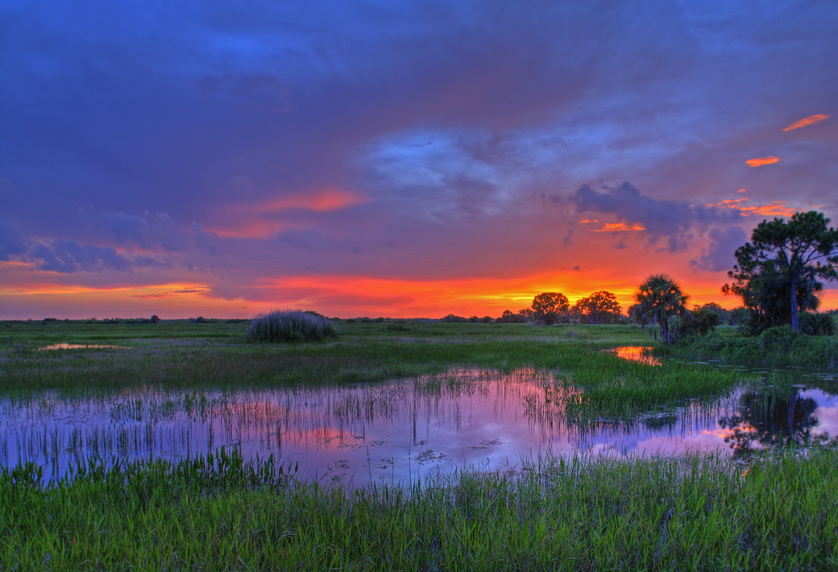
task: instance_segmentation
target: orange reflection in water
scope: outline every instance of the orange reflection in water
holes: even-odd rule
[[[643,346],[624,346],[622,347],[618,347],[612,350],[618,358],[641,363],[646,365],[657,366],[661,366],[662,362],[657,358],[646,353],[653,348],[649,347]]]
[[[742,433],[754,433],[758,430],[749,424],[745,424],[730,428],[721,428],[713,430],[702,430],[701,434],[712,435],[722,438],[726,441]]]
[[[109,345],[77,344],[59,343],[37,348],[37,351],[50,350],[79,349],[131,349],[125,346]]]

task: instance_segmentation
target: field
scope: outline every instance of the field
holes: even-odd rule
[[[231,450],[178,463],[155,461],[77,467],[73,477],[43,485],[38,466],[3,467],[0,477],[0,569],[356,569],[379,570],[514,569],[620,570],[647,569],[834,569],[838,566],[837,453],[831,446],[804,450],[782,449],[737,462],[714,455],[620,459],[584,457],[529,459],[526,470],[486,474],[463,472],[407,489],[375,486],[354,490],[301,481],[268,460],[247,460]],[[675,360],[660,368],[619,360],[601,350],[628,345],[649,345],[649,338],[635,326],[582,326],[534,327],[524,324],[453,324],[415,321],[339,322],[339,338],[322,344],[263,345],[244,342],[246,324],[221,322],[97,323],[49,322],[0,323],[0,396],[24,401],[43,396],[112,394],[131,387],[173,387],[196,393],[212,388],[343,385],[442,373],[458,366],[507,371],[528,367],[552,371],[560,383],[583,390],[572,412],[580,424],[594,418],[628,419],[648,411],[664,411],[693,399],[712,399],[751,377],[745,372]],[[59,343],[121,347],[49,351],[38,348]],[[793,385],[795,377],[777,374],[771,383]]]

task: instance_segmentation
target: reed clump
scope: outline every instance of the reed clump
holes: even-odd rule
[[[324,317],[314,313],[298,311],[276,311],[259,316],[252,320],[247,333],[248,340],[259,342],[303,342],[320,341],[338,336],[336,330],[331,321]]]

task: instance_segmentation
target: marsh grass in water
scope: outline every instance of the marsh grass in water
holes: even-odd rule
[[[18,323],[4,329],[10,342],[0,348],[0,391],[22,393],[52,389],[65,393],[106,391],[147,385],[185,389],[304,385],[336,385],[407,378],[440,373],[456,367],[482,368],[508,372],[525,366],[550,371],[562,383],[584,389],[583,405],[592,416],[627,416],[646,409],[670,406],[691,398],[713,398],[747,376],[737,372],[717,372],[705,366],[678,364],[660,368],[620,360],[599,350],[646,342],[639,328],[628,326],[588,326],[534,327],[523,324],[456,324],[413,322],[404,324],[410,332],[387,330],[388,323],[346,322],[340,324],[341,338],[324,344],[246,344],[244,324],[96,324],[99,334],[95,337],[90,324],[59,324]],[[48,343],[90,343],[94,336],[100,344],[133,346],[132,350],[104,349],[54,353],[31,351]],[[133,331],[146,332],[154,328],[171,337],[126,337]],[[202,328],[208,338],[191,337]],[[23,343],[30,349],[14,349],[14,343]],[[54,331],[63,331],[62,340],[55,340]]]
[[[267,461],[249,463],[229,453],[225,460],[199,460],[174,464],[150,461],[109,469],[93,464],[79,470],[74,478],[39,487],[34,469],[0,470],[0,564],[5,569],[294,569],[432,570],[436,569],[665,570],[813,570],[838,568],[838,513],[835,509],[837,451],[820,448],[803,457],[791,452],[768,457],[746,469],[715,457],[617,459],[576,457],[523,460],[519,469],[500,474],[461,473],[410,488],[372,487],[354,491],[299,482]]]

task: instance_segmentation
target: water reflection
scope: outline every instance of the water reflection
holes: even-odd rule
[[[773,446],[808,446],[815,442],[828,440],[830,435],[817,430],[821,423],[818,402],[813,396],[804,394],[800,387],[781,389],[772,388],[765,392],[745,391],[739,398],[739,413],[730,417],[720,419],[721,434],[736,456],[748,456],[753,450]]]
[[[84,344],[56,343],[56,344],[48,345],[37,349],[36,351],[44,351],[74,349],[131,349],[125,346],[109,345]]]
[[[618,358],[630,361],[638,362],[646,365],[657,366],[661,366],[662,362],[657,358],[653,356],[649,353],[652,348],[643,346],[622,346],[609,351],[613,351]]]
[[[298,464],[300,478],[322,481],[338,480],[354,487],[373,482],[411,483],[436,473],[468,467],[483,470],[518,470],[522,455],[596,453],[618,454],[639,453],[681,454],[691,451],[717,451],[731,455],[785,440],[804,442],[825,438],[838,432],[838,398],[817,390],[795,389],[794,393],[766,397],[741,389],[711,405],[696,403],[676,410],[646,415],[628,422],[603,419],[579,425],[568,419],[567,408],[582,397],[580,391],[554,378],[550,373],[525,369],[506,374],[477,370],[459,370],[402,382],[325,388],[268,389],[185,393],[136,388],[113,395],[69,399],[52,393],[26,400],[0,398],[0,464],[10,466],[30,460],[43,466],[50,478],[64,474],[69,468],[93,458],[109,460],[157,457],[172,460],[205,454],[222,446],[239,448],[245,457],[274,455],[283,465]]]

